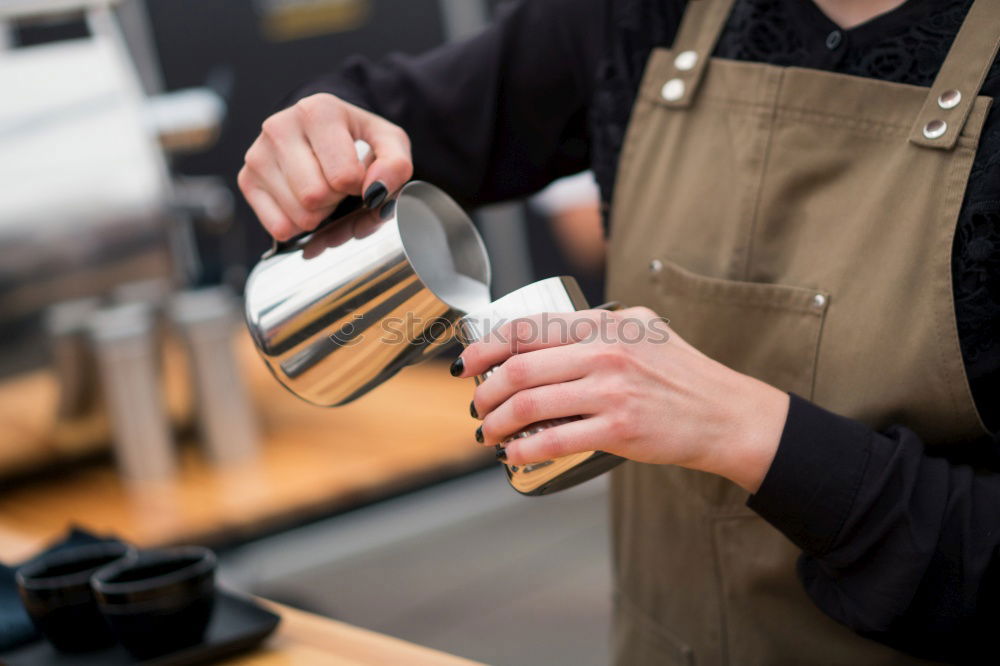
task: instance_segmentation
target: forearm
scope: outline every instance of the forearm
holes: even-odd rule
[[[896,426],[880,434],[857,422],[839,417],[794,396],[781,442],[767,476],[748,504],[804,550],[799,569],[807,592],[825,613],[863,634],[922,656],[952,659],[961,657],[961,650],[974,649],[978,628],[997,619],[996,553],[1000,540],[1000,476],[930,455],[914,432]]]

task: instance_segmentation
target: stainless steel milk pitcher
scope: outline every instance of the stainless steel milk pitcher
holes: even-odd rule
[[[571,312],[588,306],[573,278],[554,278],[529,285],[490,303],[490,262],[480,236],[468,216],[448,195],[430,184],[414,180],[376,210],[361,209],[327,223],[314,232],[275,246],[254,268],[245,287],[246,320],[256,346],[274,376],[293,393],[315,405],[341,406],[367,393],[406,366],[434,356],[457,335],[466,346],[489,332],[489,328],[514,318],[549,312]],[[566,488],[593,477],[621,462],[621,458],[600,452],[588,452],[527,466],[506,466],[509,482],[520,493],[537,496]],[[540,423],[515,436],[521,436],[554,423]]]
[[[465,313],[489,304],[490,267],[484,244],[468,216],[451,198],[433,185],[413,181],[377,210],[359,209],[303,237],[276,246],[253,268],[245,288],[246,319],[253,339],[272,373],[284,386],[303,399],[320,406],[341,406],[363,395],[406,366],[436,355],[454,336],[452,324]]]

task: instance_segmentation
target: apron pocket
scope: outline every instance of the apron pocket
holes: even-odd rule
[[[738,371],[808,399],[812,397],[816,364],[825,314],[830,302],[830,296],[819,290],[795,286],[734,281],[695,274],[672,262],[661,261],[662,267],[644,279],[649,292],[640,295],[644,303],[668,319],[672,328],[683,338],[706,355]]]

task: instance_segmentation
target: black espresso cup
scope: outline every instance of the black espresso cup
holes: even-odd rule
[[[101,568],[90,579],[100,609],[121,644],[138,660],[153,657],[200,643],[211,618],[214,603],[216,558],[211,550],[193,545],[140,552],[136,557]]]
[[[94,572],[104,566],[134,556],[134,552],[129,546],[119,543],[102,543],[67,548],[37,558],[19,568],[15,576],[21,599],[37,630],[59,650],[65,652],[83,652],[107,647],[114,643],[114,636],[98,609],[89,580]]]

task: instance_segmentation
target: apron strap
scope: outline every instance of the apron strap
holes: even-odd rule
[[[672,49],[674,55],[673,68],[673,77],[664,84],[661,95],[663,103],[669,107],[678,108],[685,108],[691,105],[702,80],[708,63],[727,21],[735,0],[689,0]],[[989,0],[999,4],[1000,0]]]
[[[967,15],[931,88],[910,135],[910,142],[928,148],[950,150],[954,148],[1000,47],[1000,0],[975,0]]]

